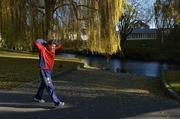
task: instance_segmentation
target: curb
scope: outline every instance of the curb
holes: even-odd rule
[[[167,82],[165,78],[162,74],[164,72],[161,72],[160,81],[161,79],[161,85],[162,89],[166,92],[165,93],[174,99],[175,99],[180,102],[180,96],[177,92],[173,90],[169,84]]]

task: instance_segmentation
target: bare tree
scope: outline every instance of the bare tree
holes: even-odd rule
[[[154,7],[155,11],[155,15],[156,27],[158,28],[159,36],[160,40],[161,38],[161,43],[164,43],[164,37],[167,37],[168,33],[166,32],[168,32],[173,28],[175,24],[179,22],[180,20],[179,14],[177,14],[178,8],[174,7],[178,5],[175,5],[176,2],[173,0],[156,0],[155,6]]]
[[[129,1],[124,7],[124,15],[119,19],[119,23],[117,25],[119,29],[121,42],[120,43],[122,51],[121,54],[124,55],[125,55],[126,49],[125,50],[126,46],[126,42],[127,38],[131,33],[133,30],[135,24],[139,22],[137,21],[142,21],[147,24],[152,20],[153,16],[153,10],[152,12],[153,7],[149,6],[145,6],[145,3],[149,1],[147,0],[129,0]]]
[[[121,16],[117,25],[119,30],[120,39],[120,43],[122,51],[121,52],[124,57],[126,51],[125,49],[127,38],[131,33],[133,31],[133,27],[136,22],[137,11],[135,9],[132,5],[128,4],[126,4],[125,7],[125,11],[123,16]]]

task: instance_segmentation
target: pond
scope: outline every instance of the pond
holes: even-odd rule
[[[106,58],[102,57],[94,56],[86,56],[73,54],[63,53],[59,53],[58,55],[62,57],[71,58],[79,58],[83,60],[86,67],[87,66],[96,67],[101,69],[108,70],[115,72],[120,72],[133,74],[138,75],[154,77],[159,77],[161,72],[161,71],[166,70],[180,70],[180,65],[165,63],[160,62],[156,61],[146,61],[128,60],[122,60],[118,58],[113,58],[108,61],[110,62],[107,62]]]

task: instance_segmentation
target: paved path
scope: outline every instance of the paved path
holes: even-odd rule
[[[57,90],[57,94],[66,102],[66,106],[54,109],[47,94],[46,93],[44,97],[48,102],[44,104],[39,104],[32,101],[32,97],[33,97],[37,87],[37,82],[28,83],[12,91],[0,91],[0,116],[2,119],[9,118],[28,118],[32,119],[37,118],[44,119],[48,118],[55,119],[53,118],[66,119],[180,119],[180,103],[165,96],[159,87],[160,83],[158,79],[152,78],[146,78],[144,77],[126,74],[118,74],[97,70],[95,71],[82,69],[77,71],[73,71],[60,76],[55,77],[54,82]]]

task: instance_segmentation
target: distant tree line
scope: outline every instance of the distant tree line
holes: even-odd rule
[[[163,44],[168,47],[172,47],[177,48],[177,45],[180,44],[180,33],[179,35],[180,29],[180,1],[178,0],[156,0],[154,7],[155,11],[155,20],[156,26],[158,29],[158,37],[161,41],[161,44]]]

